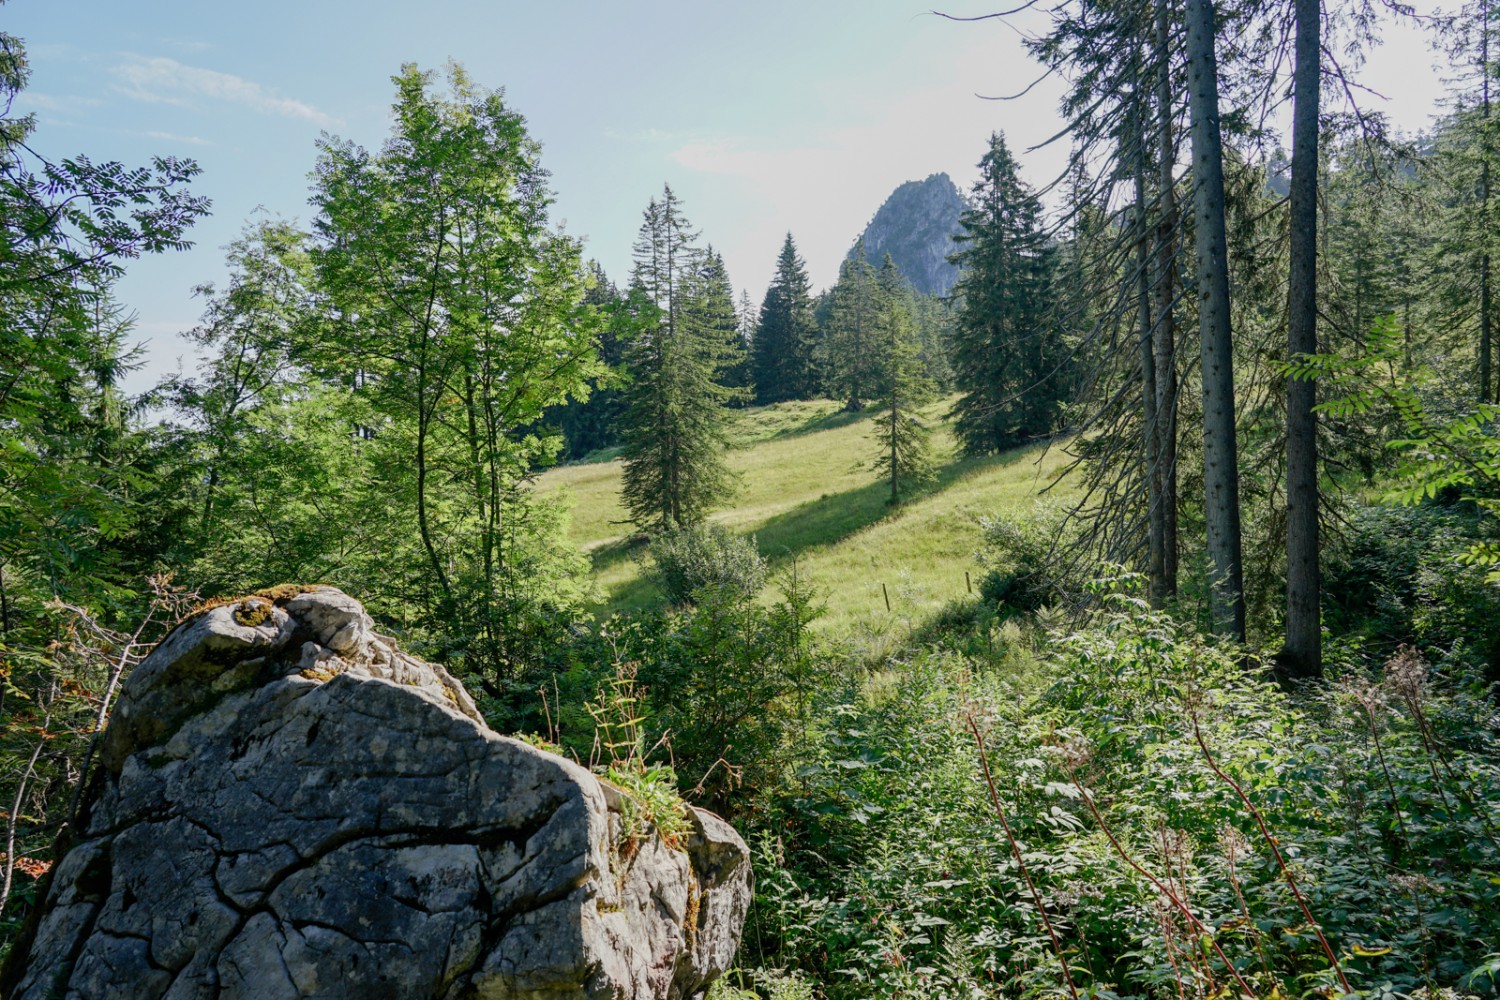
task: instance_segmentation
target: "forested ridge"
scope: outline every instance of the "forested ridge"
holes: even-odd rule
[[[228,280],[198,288],[197,365],[136,394],[122,388],[141,360],[131,310],[115,289],[134,259],[183,250],[209,210],[193,161],[161,157],[142,167],[58,153],[62,139],[13,109],[30,76],[24,40],[0,32],[0,814],[0,949],[27,934],[97,767],[97,747],[123,681],[187,615],[280,584],[332,584],[361,601],[386,635],[460,678],[493,728],[607,774],[659,829],[680,827],[684,801],[722,814],[752,846],[756,887],[736,967],[709,998],[1495,996],[1500,982],[1500,374],[1494,325],[1495,10],[1484,0],[1438,15],[1315,0],[1067,0],[1026,29],[1038,74],[1065,81],[1053,139],[1071,150],[1063,175],[1032,185],[1005,133],[973,136],[975,172],[947,252],[957,284],[927,295],[893,257],[855,239],[830,288],[815,288],[794,232],[780,236],[767,289],[736,288],[722,254],[669,184],[643,206],[628,273],[609,274],[556,219],[544,151],[496,82],[406,64],[394,76],[388,136],[324,136],[308,151],[308,218],[254,217],[226,250]],[[1428,32],[1450,67],[1450,101],[1430,130],[1408,137],[1365,104],[1359,54],[1395,30]],[[916,615],[896,565],[939,564],[956,597]]]

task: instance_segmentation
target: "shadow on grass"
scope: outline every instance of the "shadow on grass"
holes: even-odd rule
[[[742,436],[732,431],[730,437],[730,447],[737,450],[751,448],[760,444],[794,438],[822,431],[840,428],[870,417],[872,411],[849,412],[840,406],[835,409],[808,417],[798,422],[772,429],[757,427]]]
[[[837,494],[828,494],[772,517],[755,531],[759,553],[774,567],[799,556],[809,549],[836,544],[880,521],[900,514],[912,504],[943,491],[960,480],[993,468],[1013,463],[1036,450],[1034,445],[995,455],[952,459],[937,469],[934,481],[896,506],[889,503],[890,492],[888,480],[881,480]]]
[[[625,536],[597,546],[588,552],[592,570],[596,573],[615,567],[625,562],[643,558],[649,548],[649,541],[646,535],[637,533]]]
[[[997,455],[952,458],[937,469],[934,481],[899,505],[889,505],[889,481],[881,480],[835,494],[827,494],[770,518],[754,532],[758,550],[773,570],[813,549],[833,545],[887,518],[897,516],[913,504],[940,493],[961,480],[1000,467],[1035,458],[1046,445],[1037,444],[1016,448]],[[643,571],[609,588],[604,601],[595,610],[601,616],[651,607],[661,601],[662,593],[651,572]],[[643,535],[634,535],[599,547],[590,554],[595,572],[636,559],[643,560],[650,546]],[[843,418],[847,422],[864,415],[840,412],[817,419]]]
[[[603,602],[594,609],[601,620],[614,613],[622,613],[642,610],[662,604],[664,596],[653,574],[643,573],[626,580],[609,589]]]
[[[645,534],[636,533],[599,546],[589,553],[593,573],[597,576],[603,572],[629,562],[636,562],[640,568],[635,574],[606,589],[603,600],[591,609],[601,620],[616,612],[625,612],[639,610],[659,603],[662,596],[653,576],[644,568],[649,550],[649,540]]]
[[[801,424],[782,429],[771,436],[768,440],[779,440],[842,427],[871,417],[871,410],[851,411],[841,408],[831,412],[811,418]]]

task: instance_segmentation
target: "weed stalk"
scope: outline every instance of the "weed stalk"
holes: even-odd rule
[[[966,712],[966,722],[975,740],[993,807],[1001,823],[1012,853],[1051,941],[1052,947],[1060,963],[1072,1000],[1079,1000],[1079,995],[1059,938],[1026,866],[1019,846],[1009,825],[1007,816],[1001,804],[990,767],[986,748],[973,711]]]
[[[1251,801],[1241,786],[1221,768],[1211,752],[1203,736],[1195,713],[1192,718],[1194,737],[1212,771],[1230,787],[1254,819],[1266,843],[1271,849],[1279,867],[1299,906],[1318,939],[1346,994],[1353,994],[1352,989],[1332,948],[1312,912],[1265,821],[1262,813]]]

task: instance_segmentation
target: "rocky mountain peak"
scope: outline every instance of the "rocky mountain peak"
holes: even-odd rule
[[[964,199],[949,175],[940,171],[920,181],[909,181],[898,186],[877,211],[863,233],[867,258],[878,267],[888,252],[897,267],[918,291],[928,294],[947,295],[958,280],[958,269],[946,259],[954,250],[953,235],[960,230],[959,218],[965,207]]]

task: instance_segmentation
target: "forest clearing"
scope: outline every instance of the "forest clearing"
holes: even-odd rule
[[[980,518],[1015,515],[1039,499],[1062,506],[1069,497],[1067,486],[1055,480],[1068,461],[1062,442],[967,460],[957,454],[946,412],[952,400],[930,404],[922,414],[938,428],[933,446],[940,472],[930,491],[898,508],[891,508],[869,461],[874,449],[869,416],[847,413],[838,402],[822,400],[783,403],[740,411],[730,429],[732,448],[727,463],[744,484],[734,506],[711,515],[712,521],[756,540],[759,553],[779,572],[797,571],[829,606],[816,627],[845,634],[858,626],[879,633],[920,622],[947,603],[967,597],[984,571],[976,559]],[[538,480],[538,490],[565,489],[572,500],[569,539],[590,557],[595,581],[604,593],[595,613],[637,610],[660,600],[644,549],[627,544],[634,533],[619,499],[620,462],[613,460],[570,465],[546,472]]]
[[[894,0],[715,4],[365,4],[92,6],[0,0],[0,994],[6,1000],[480,1000],[1462,1000],[1500,997],[1500,413],[1497,0],[1418,8],[1315,0],[1076,0],[924,13]]]

